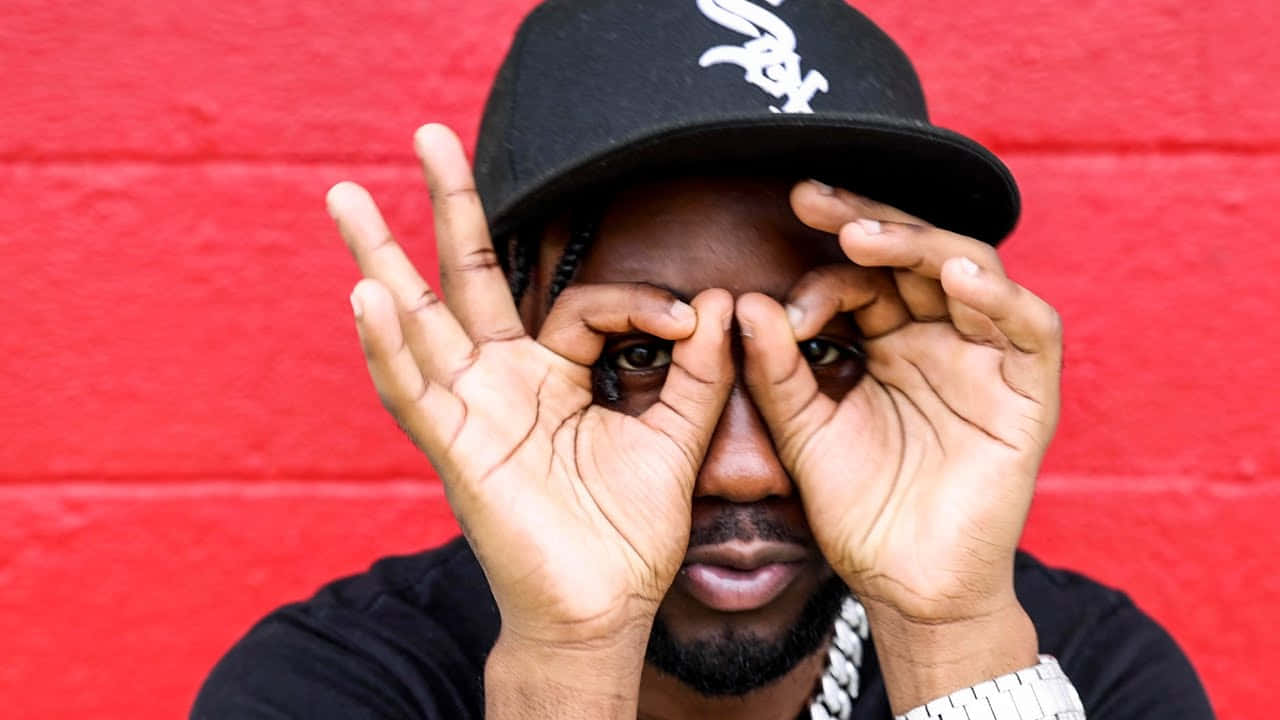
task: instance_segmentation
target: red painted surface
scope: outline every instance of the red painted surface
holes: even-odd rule
[[[0,690],[8,718],[153,718],[181,716],[210,664],[256,617],[386,553],[413,551],[454,532],[429,469],[383,414],[369,387],[351,328],[346,295],[356,276],[321,207],[324,189],[347,176],[369,185],[420,263],[432,264],[427,201],[409,150],[409,135],[420,122],[442,119],[472,139],[488,81],[528,0],[285,3],[17,2],[0,15],[0,212],[1,306],[0,399]],[[862,6],[904,44],[921,71],[937,120],[993,144],[1022,180],[1027,214],[1005,253],[1010,269],[1059,308],[1068,327],[1063,418],[1026,540],[1040,555],[1126,588],[1186,645],[1223,717],[1251,717],[1270,709],[1259,691],[1280,669],[1280,649],[1269,631],[1280,603],[1271,519],[1280,514],[1280,440],[1272,410],[1280,335],[1273,311],[1280,299],[1280,104],[1276,14],[1268,0],[1064,3],[1045,0],[907,3],[867,0]]]

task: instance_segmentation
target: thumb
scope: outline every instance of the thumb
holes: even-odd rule
[[[733,316],[733,298],[726,290],[709,288],[690,301],[697,314],[697,327],[690,336],[674,344],[667,376],[657,402],[638,417],[642,422],[667,436],[700,464],[733,382],[733,370],[730,354],[729,329]]]
[[[794,462],[800,444],[830,418],[836,407],[835,401],[822,393],[809,365],[799,350],[794,333],[782,306],[770,297],[759,293],[749,293],[738,298],[736,313],[742,331],[744,351],[744,381],[773,437],[784,463]]]

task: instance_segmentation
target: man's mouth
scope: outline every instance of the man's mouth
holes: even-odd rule
[[[702,604],[719,611],[736,612],[755,610],[773,601],[791,584],[808,558],[808,553],[803,546],[791,543],[764,541],[743,542],[735,540],[723,544],[698,546],[689,551],[676,581],[679,586]]]

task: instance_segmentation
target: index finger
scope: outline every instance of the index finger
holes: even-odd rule
[[[522,337],[525,332],[492,243],[485,215],[471,169],[460,141],[449,128],[438,124],[427,124],[415,133],[414,142],[431,194],[442,289],[448,306],[476,343]]]
[[[789,291],[786,300],[786,313],[798,340],[806,340],[818,334],[826,323],[839,313],[852,313],[858,328],[869,339],[893,331],[911,321],[911,316],[899,295],[892,279],[884,269],[847,264],[821,266],[806,273]]]
[[[1003,264],[993,247],[978,240],[931,226],[899,222],[887,222],[865,219],[861,219],[844,225],[839,232],[839,244],[849,258],[857,264],[870,267],[890,267],[913,272],[935,280],[940,279],[943,264],[952,257],[966,257],[984,270],[1004,276]]]
[[[793,211],[803,223],[816,229],[836,235],[842,226],[861,218],[926,225],[925,221],[896,208],[841,188],[836,188],[811,180],[796,183],[791,192],[790,200]]]
[[[572,284],[557,298],[539,333],[538,342],[560,356],[580,366],[588,367],[596,361],[605,345],[607,335],[638,331],[668,340],[684,339],[695,331],[698,316],[693,308],[664,289],[641,283]]]
[[[798,218],[810,227],[837,235],[847,255],[859,265],[891,267],[909,270],[936,280],[940,277],[942,264],[950,257],[965,256],[986,270],[1003,274],[1002,264],[991,245],[934,226],[901,210],[840,188],[834,188],[812,180],[799,182],[791,191],[791,204]]]

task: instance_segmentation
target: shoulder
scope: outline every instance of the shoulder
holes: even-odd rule
[[[1015,567],[1015,586],[1020,600],[1036,626],[1041,652],[1055,655],[1078,689],[1090,720],[1146,718],[1201,720],[1213,717],[1205,692],[1192,665],[1171,636],[1124,593],[1071,571],[1048,567],[1027,553],[1019,552]]]
[[[444,717],[456,718],[479,717],[484,660],[496,637],[499,616],[481,570],[465,541],[458,539],[439,548],[419,554],[381,559],[366,572],[329,583],[309,600],[281,607],[260,621],[217,663],[201,690],[191,714],[193,720],[308,717],[381,720]]]

